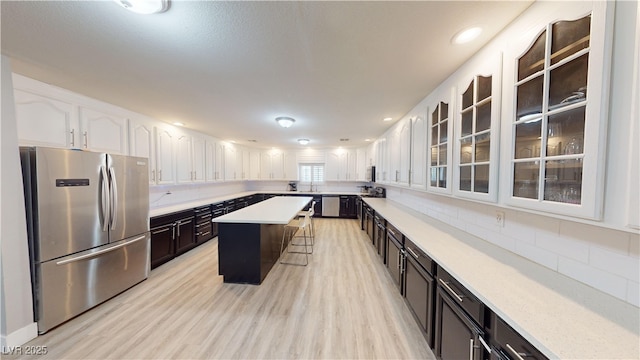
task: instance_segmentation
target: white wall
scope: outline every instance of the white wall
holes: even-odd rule
[[[6,56],[1,57],[1,81],[2,85],[1,100],[0,143],[1,147],[0,158],[0,237],[1,241],[0,246],[0,335],[1,345],[4,349],[8,346],[18,346],[37,336],[37,325],[33,320],[32,298],[25,214],[21,170],[18,148],[17,128],[14,109],[13,90],[10,61]]]
[[[638,172],[629,172],[629,165],[638,167],[638,154],[632,154],[632,145],[640,142],[637,131],[629,131],[638,127],[638,118],[630,115],[640,102],[633,75],[638,73],[639,62],[635,57],[640,37],[636,22],[640,15],[637,2],[616,2],[611,82],[610,87],[608,142],[606,153],[606,175],[604,217],[602,221],[580,220],[567,217],[541,214],[509,207],[501,204],[480,203],[403,188],[387,186],[387,197],[517,254],[636,306],[640,306],[640,235],[637,229],[628,226],[629,221],[629,196],[638,196]],[[495,225],[495,211],[505,211],[505,226],[501,228]],[[546,7],[545,3],[535,3],[531,9]],[[500,36],[494,40],[494,45],[502,40]],[[485,49],[477,55],[482,56]]]

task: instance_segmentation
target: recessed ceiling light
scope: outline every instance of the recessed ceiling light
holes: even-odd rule
[[[309,139],[299,139],[297,140],[300,145],[307,145],[309,143]]]
[[[383,119],[383,121],[388,122],[393,120],[393,118],[389,117],[387,117]]]
[[[288,117],[278,117],[275,119],[281,127],[288,128],[293,125],[293,124],[295,121],[295,119]]]
[[[369,142],[372,140],[368,138],[364,140],[366,141],[364,142]]]
[[[126,9],[139,14],[151,14],[160,13],[168,10],[169,6],[169,0],[113,0]]]
[[[455,35],[452,39],[452,43],[457,44],[462,44],[467,43],[475,39],[479,36],[482,31],[483,30],[479,27],[473,27],[461,31]]]
[[[173,125],[177,126],[181,126],[181,127],[185,125],[184,123],[180,122],[173,122]]]

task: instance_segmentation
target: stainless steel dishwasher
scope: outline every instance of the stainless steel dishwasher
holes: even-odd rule
[[[339,217],[340,209],[340,197],[336,195],[337,196],[328,196],[324,195],[322,198],[322,217]]]

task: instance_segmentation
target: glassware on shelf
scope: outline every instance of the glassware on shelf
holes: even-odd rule
[[[575,185],[571,185],[571,186],[566,187],[563,192],[563,202],[573,204],[580,204],[581,202],[581,190],[579,186]]]
[[[577,137],[573,137],[566,145],[564,150],[564,154],[567,155],[582,154],[582,143]]]

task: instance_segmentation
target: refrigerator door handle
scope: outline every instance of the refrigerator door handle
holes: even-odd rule
[[[101,193],[101,203],[102,219],[103,223],[102,230],[103,232],[108,230],[108,228],[110,221],[109,216],[110,218],[110,209],[109,204],[110,206],[109,191],[109,181],[106,168],[104,165],[100,167],[101,173],[102,182]]]
[[[63,265],[74,262],[94,257],[113,251],[136,242],[147,238],[146,234],[138,237],[129,241],[98,251],[88,254],[81,255],[70,259],[66,259],[55,263],[57,265]]]
[[[114,167],[109,167],[109,173],[111,188],[110,196],[111,196],[110,202],[111,210],[110,219],[111,226],[111,230],[115,230],[117,222],[118,196],[117,184]]]

